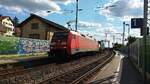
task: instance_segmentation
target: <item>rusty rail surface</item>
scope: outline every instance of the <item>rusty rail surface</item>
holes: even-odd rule
[[[100,64],[98,65],[94,68],[82,75],[78,78],[70,83],[73,84],[77,84],[83,82],[84,82],[84,79],[85,81],[87,77],[90,76],[99,71],[99,69],[100,69],[104,66],[109,62],[111,61],[112,58],[113,60],[114,55],[115,54],[112,55]]]

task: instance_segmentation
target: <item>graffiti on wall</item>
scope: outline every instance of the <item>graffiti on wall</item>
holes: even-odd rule
[[[45,40],[33,39],[26,38],[12,37],[4,37],[0,36],[0,54],[23,54],[36,53],[49,51],[49,41]]]
[[[49,50],[49,42],[45,40],[30,39],[26,38],[20,38],[20,39],[17,45],[18,49],[19,49],[18,54],[31,53],[40,52],[44,52]]]

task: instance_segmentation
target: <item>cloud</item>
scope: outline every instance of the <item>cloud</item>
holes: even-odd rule
[[[131,36],[140,37],[140,30],[138,29],[132,29],[130,33]]]
[[[141,17],[143,14],[143,0],[113,0],[113,1],[106,4],[104,4],[104,7],[101,11],[100,9],[100,14],[105,16],[108,17],[112,16],[119,17],[122,19],[123,17],[123,20],[128,20],[130,19],[125,19],[125,17],[130,17],[128,18],[137,17]],[[112,6],[114,7],[111,7]]]
[[[110,17],[109,18],[108,16],[107,21],[112,22],[114,21],[114,18]]]
[[[0,0],[0,8],[3,8],[7,10],[8,11],[12,11],[20,13],[21,12],[25,11],[31,13],[35,13],[41,15],[47,15],[49,14],[45,11],[49,10],[53,12],[51,13],[58,12],[61,10],[61,9],[59,5],[57,4],[68,4],[72,2],[72,0],[16,0],[18,1],[14,0]]]
[[[77,1],[75,0],[51,0],[49,1],[53,1],[57,3],[62,3],[63,1],[65,5],[72,3],[75,3]]]
[[[79,21],[79,24],[78,24],[80,28],[101,28],[103,26],[99,23],[91,22]]]
[[[85,21],[79,21],[78,26],[78,31],[83,34],[91,36],[97,39],[98,40],[102,40],[104,36],[105,35],[101,32],[99,31],[104,30],[102,28],[102,24],[101,23],[93,22],[87,21],[89,22]],[[101,37],[101,38],[100,39],[100,37]]]
[[[141,0],[130,0],[129,5],[128,3],[129,8],[134,8],[132,9],[137,8],[142,8],[143,6],[143,1]]]
[[[106,25],[105,26],[99,23],[95,22],[89,22],[83,21],[79,21],[79,25],[80,25],[78,29],[79,32],[86,35],[88,34],[88,35],[92,36],[98,40],[105,40],[105,33],[108,33],[107,38],[107,40],[111,40],[112,42],[113,37],[112,36],[114,35],[118,37],[119,38],[121,38],[121,35],[119,34],[115,34],[118,33],[123,33],[116,29],[118,29],[121,27],[115,27],[113,24],[109,23]]]

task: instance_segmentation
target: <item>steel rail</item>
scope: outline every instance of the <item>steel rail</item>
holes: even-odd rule
[[[69,84],[77,84],[83,80],[89,75],[97,71],[110,61],[114,56],[114,52],[113,55],[110,56],[110,57],[100,64],[88,72],[84,74],[75,80],[71,83]]]
[[[71,82],[68,84],[76,84],[80,81],[90,73],[94,71],[95,71],[99,68],[101,67],[109,61],[107,60],[109,60],[114,56],[112,55],[108,58],[106,58],[107,56],[109,55],[106,55],[96,61],[94,61],[94,62],[89,64],[86,66],[76,69],[71,71],[57,76],[52,78],[47,79],[39,83],[40,84],[47,84],[52,83],[53,84],[52,81],[54,82],[55,80],[56,82],[60,80],[66,81],[62,79],[65,78],[68,76],[69,78],[68,79],[72,77],[73,76],[68,75],[71,74],[77,75],[76,74],[78,75],[78,72],[82,71],[84,67],[90,68],[88,67],[91,66],[89,65],[94,66],[93,65],[90,64],[93,64],[96,63],[100,61],[104,60],[103,58],[105,58],[104,62],[101,63],[96,66],[92,67],[94,69],[90,69],[90,72],[88,70],[86,73],[82,72],[84,73],[80,76],[76,78],[75,79],[75,80],[70,79],[73,81],[68,80],[66,80]]]

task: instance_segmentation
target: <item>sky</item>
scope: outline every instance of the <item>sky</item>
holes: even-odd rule
[[[143,0],[78,0],[79,4],[79,9],[83,9],[79,11],[78,22],[78,30],[80,33],[87,34],[92,36],[98,40],[104,40],[106,39],[111,41],[112,44],[112,42],[116,42],[121,43],[122,35],[117,33],[122,33],[123,29],[123,21],[127,22],[125,23],[130,25],[131,21],[130,23],[131,18],[139,18],[143,17]],[[4,15],[5,16],[11,16],[9,17],[13,18],[16,16],[19,20],[21,22],[31,15],[29,13],[33,13],[38,15],[49,20],[57,23],[67,27],[67,23],[68,21],[72,21],[71,25],[72,29],[75,29],[75,16],[76,4],[76,0],[0,0],[0,14]],[[138,29],[131,29],[130,34],[130,35],[135,36],[140,36],[140,30]],[[127,38],[127,36],[128,26],[126,26],[126,32],[125,34]],[[106,32],[108,33],[107,38],[106,37]],[[115,40],[113,40],[113,36],[115,36]],[[48,13],[47,11],[52,11]]]

